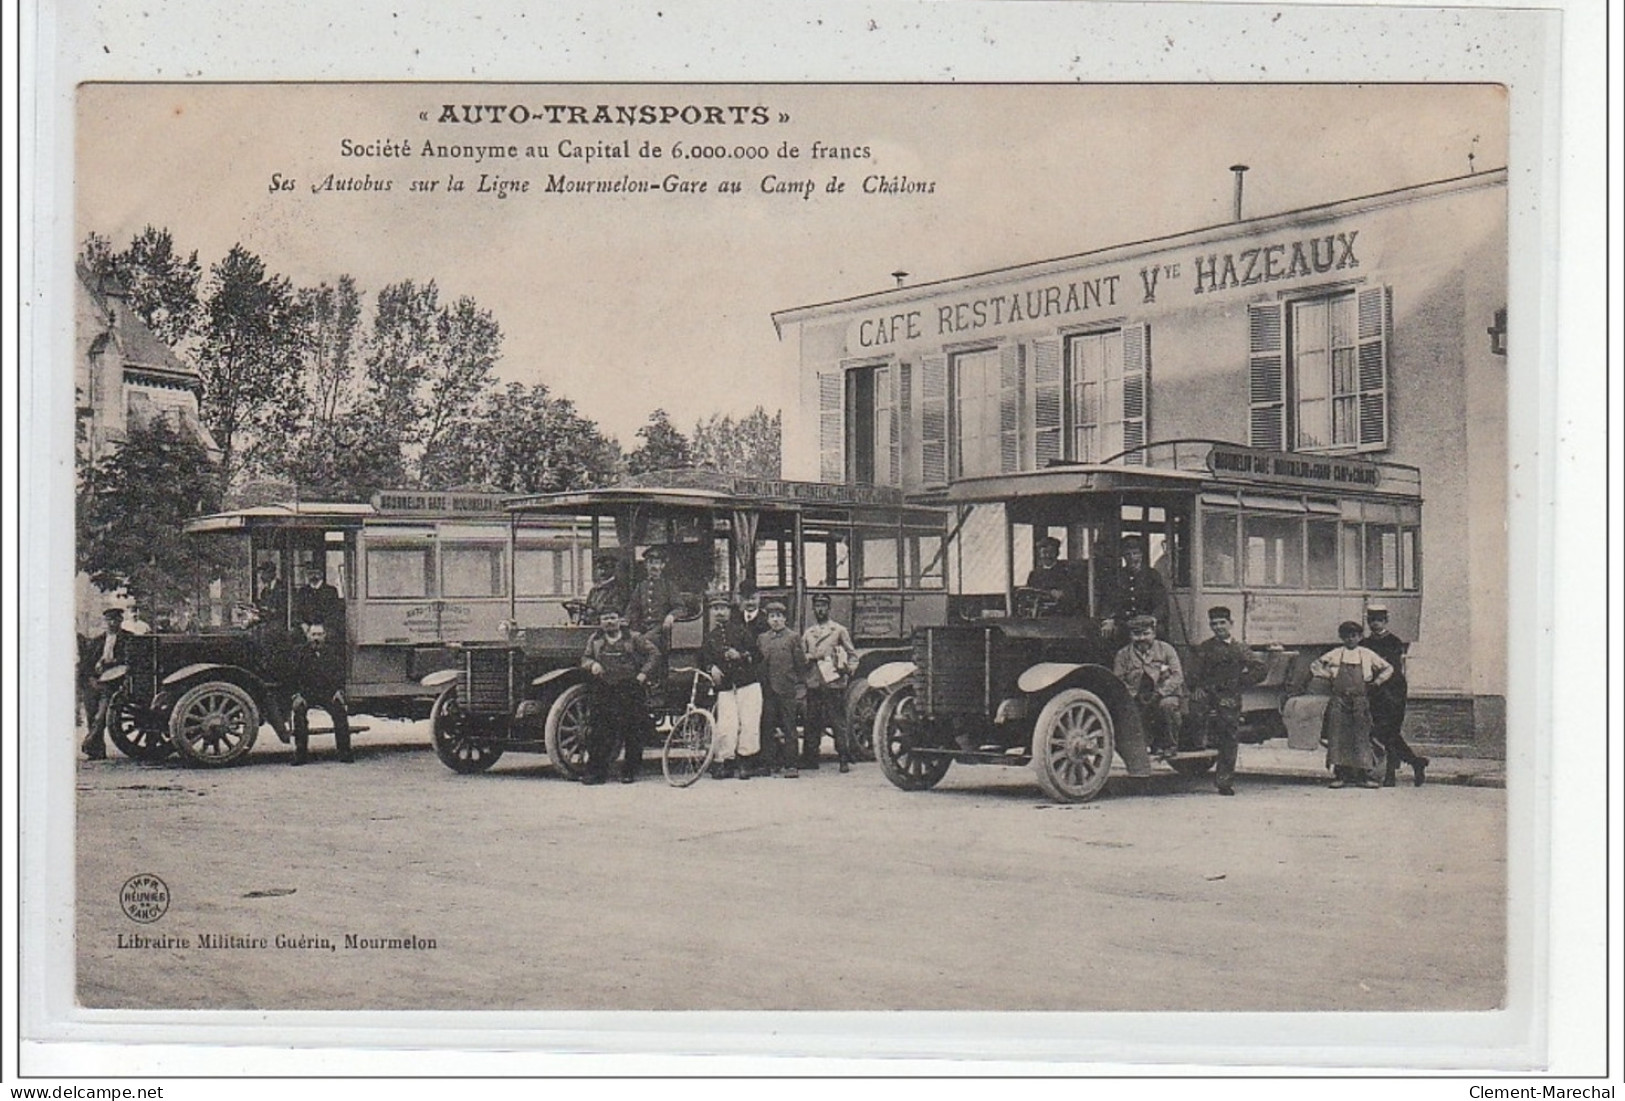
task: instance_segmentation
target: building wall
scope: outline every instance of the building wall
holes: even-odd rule
[[[1506,302],[1505,172],[1494,172],[1054,261],[887,292],[844,303],[786,311],[779,323],[797,325],[800,348],[800,431],[787,434],[787,469],[812,478],[819,473],[820,378],[865,363],[909,364],[913,389],[900,399],[911,411],[901,424],[904,489],[921,490],[921,363],[931,357],[977,347],[1013,348],[1022,383],[1020,468],[1036,463],[1033,378],[1040,346],[1077,331],[1144,324],[1150,333],[1147,441],[1202,437],[1248,443],[1249,307],[1335,288],[1389,288],[1388,444],[1364,457],[1418,467],[1423,490],[1423,619],[1409,665],[1414,694],[1464,700],[1493,728],[1505,686],[1506,500],[1506,363],[1491,351],[1488,329]],[[1298,265],[1295,245],[1310,263]]]

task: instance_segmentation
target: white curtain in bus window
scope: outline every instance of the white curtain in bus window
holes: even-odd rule
[[[1362,540],[1362,526],[1358,523],[1345,522],[1342,526],[1342,588],[1349,590],[1363,590],[1362,557],[1363,553]]]
[[[1367,524],[1365,531],[1365,580],[1367,589],[1396,590],[1400,588],[1399,530],[1396,526],[1373,524]]]
[[[1202,531],[1202,574],[1204,587],[1229,587],[1237,584],[1238,540],[1238,513],[1234,511],[1209,509],[1203,512]]]
[[[1303,584],[1302,520],[1297,517],[1254,515],[1250,514],[1243,517],[1246,558],[1246,584],[1253,586],[1298,588]]]
[[[393,544],[370,541],[367,550],[367,595],[371,598],[426,598],[430,596],[433,571],[433,545],[426,536],[422,541],[412,544]]]
[[[896,532],[890,529],[876,530],[866,530],[859,528],[858,532],[859,548],[859,586],[865,588],[898,588],[900,579],[898,558],[899,544]]]
[[[951,567],[957,574],[950,579],[953,591],[966,595],[1004,594],[1006,590],[1006,529],[1003,506],[998,504],[978,504],[969,507],[967,517],[955,539],[956,548],[950,548]]]
[[[1400,554],[1401,584],[1403,589],[1413,591],[1420,588],[1419,572],[1417,565],[1417,529],[1410,527],[1402,527],[1400,531]]]
[[[522,544],[516,548],[515,571],[516,595],[521,596],[554,596],[570,592],[570,565],[569,552],[545,546],[526,546]]]
[[[1335,589],[1339,587],[1340,577],[1338,556],[1340,522],[1336,519],[1309,518],[1306,522],[1305,532],[1307,557],[1307,586],[1312,589]]]
[[[935,533],[908,533],[905,540],[908,559],[907,583],[910,588],[941,590],[945,584],[945,568],[942,535]]]
[[[489,530],[445,525],[440,530],[442,595],[449,598],[497,597],[506,595],[506,538],[493,539]]]

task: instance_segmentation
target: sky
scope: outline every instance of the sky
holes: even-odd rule
[[[78,93],[75,240],[95,230],[122,247],[147,224],[164,227],[207,268],[239,242],[300,286],[354,275],[369,305],[378,288],[400,279],[436,280],[444,302],[466,294],[494,313],[504,333],[500,378],[547,385],[628,445],[657,406],[685,430],[710,413],[745,414],[758,405],[795,417],[796,331],[775,332],[773,312],[887,289],[901,270],[911,284],[1167,235],[1230,220],[1234,163],[1247,164],[1243,215],[1255,217],[1505,166],[1508,112],[1498,86],[1338,85],[458,85],[378,84],[85,84]],[[724,122],[595,123],[597,107],[720,108]],[[550,178],[648,181],[649,193],[563,194],[545,190]],[[440,122],[445,105],[523,106],[529,121]],[[424,156],[424,144],[518,147],[520,157],[488,160]],[[312,190],[328,176],[390,182],[389,191]],[[869,177],[931,185],[927,193],[864,193]],[[579,156],[622,144],[659,146],[663,157]],[[529,187],[506,195],[478,191],[481,175]],[[812,159],[814,143],[851,152],[849,159]],[[705,192],[660,190],[668,175]],[[696,146],[723,158],[673,157]],[[447,193],[453,175],[466,190]]]

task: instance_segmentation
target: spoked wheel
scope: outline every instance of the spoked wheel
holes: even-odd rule
[[[206,767],[220,767],[235,763],[249,753],[257,736],[261,718],[254,700],[247,691],[233,683],[220,681],[200,683],[182,695],[170,715],[169,738],[174,747],[192,763]]]
[[[489,769],[502,756],[503,747],[487,739],[473,737],[467,717],[458,703],[456,688],[452,687],[442,692],[433,705],[430,716],[432,741],[438,757],[447,767],[460,774],[473,774]]]
[[[121,692],[110,704],[108,734],[119,750],[132,759],[151,762],[161,760],[175,751],[162,720],[153,717],[150,711],[135,704]]]
[[[662,756],[662,768],[668,783],[675,787],[688,787],[701,777],[711,762],[715,752],[714,723],[709,713],[698,709],[689,711],[675,721],[665,740]]]
[[[849,689],[846,700],[848,724],[854,755],[860,759],[873,759],[875,754],[874,721],[885,692],[878,689],[871,689],[865,678],[857,678]]]
[[[887,778],[900,789],[911,791],[928,790],[936,785],[944,776],[951,762],[947,755],[922,755],[915,752],[919,731],[913,686],[906,685],[895,688],[886,695],[879,705],[873,725],[873,736],[876,759]]]
[[[1085,802],[1099,793],[1106,784],[1114,750],[1114,724],[1109,710],[1099,697],[1085,689],[1074,688],[1061,691],[1049,700],[1036,721],[1033,739],[1033,761],[1041,785],[1050,796],[1061,802]]]
[[[545,749],[555,769],[567,779],[576,780],[585,774],[588,758],[587,754],[591,715],[587,684],[575,684],[561,692],[550,707],[545,722],[544,733]]]

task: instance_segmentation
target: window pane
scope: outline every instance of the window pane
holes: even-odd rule
[[[898,541],[895,535],[875,533],[863,533],[860,538],[861,572],[859,582],[862,588],[899,588],[898,565]]]
[[[1302,587],[1302,522],[1297,518],[1254,515],[1244,516],[1246,547],[1246,580],[1249,585],[1287,587]]]
[[[944,557],[942,553],[943,538],[939,534],[909,534],[906,538],[908,557],[908,584],[910,588],[929,589],[943,589],[945,580]]]
[[[757,540],[755,577],[758,585],[763,588],[788,588],[794,586],[794,566],[789,539],[771,537]]]
[[[505,595],[506,589],[503,574],[504,551],[501,546],[470,544],[442,544],[442,566],[443,594],[447,597],[491,597]]]
[[[1416,528],[1402,528],[1400,548],[1401,556],[1401,584],[1404,589],[1414,591],[1420,587],[1416,558]]]
[[[1336,520],[1309,520],[1306,524],[1306,538],[1308,587],[1316,589],[1336,589],[1339,583],[1338,556],[1339,524]]]
[[[1234,586],[1237,581],[1237,513],[1230,511],[1205,511],[1203,517],[1203,583],[1207,586]]]
[[[1392,590],[1399,588],[1398,528],[1385,525],[1366,525],[1366,536],[1365,575],[1367,588]]]
[[[1361,565],[1362,559],[1361,528],[1359,524],[1349,523],[1342,526],[1343,589],[1358,590],[1363,588]]]
[[[374,545],[367,549],[367,593],[370,598],[426,598],[430,593],[430,580],[432,572],[432,545],[426,545],[407,548],[382,547]]]
[[[561,584],[558,567],[563,559],[567,564],[567,559],[552,549],[528,547],[519,547],[516,551],[515,573],[517,596],[543,596],[556,595],[567,591]]]
[[[804,548],[808,586],[815,588],[844,588],[850,585],[850,535],[843,531],[820,531],[809,529],[804,532]]]

